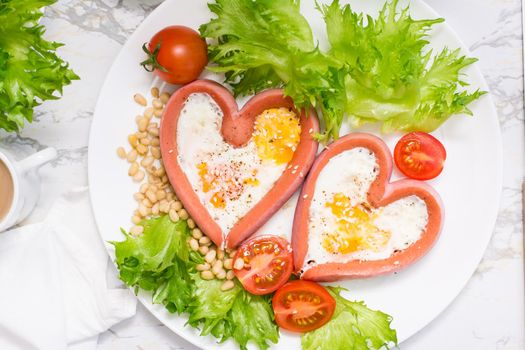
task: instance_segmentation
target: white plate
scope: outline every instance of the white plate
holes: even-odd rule
[[[490,239],[497,213],[502,175],[502,153],[499,124],[491,98],[487,95],[471,106],[475,117],[452,117],[435,134],[445,145],[448,155],[446,166],[441,176],[431,183],[441,195],[445,205],[446,217],[444,228],[437,244],[420,262],[394,275],[339,283],[349,289],[348,298],[365,301],[371,308],[379,309],[393,316],[393,326],[397,329],[399,340],[403,341],[420,330],[446,308],[462,289],[476,268]],[[127,135],[135,131],[135,117],[142,109],[131,100],[135,92],[148,93],[153,78],[137,64],[144,56],[141,47],[155,32],[168,25],[178,24],[196,28],[209,20],[210,14],[204,1],[172,1],[165,2],[149,15],[129,39],[114,62],[100,94],[91,129],[89,149],[89,182],[94,213],[103,241],[123,240],[119,227],[130,227],[130,217],[135,204],[131,196],[138,188],[127,176],[127,163],[118,159],[115,154],[116,147],[127,144]],[[141,295],[140,300],[157,318],[176,333],[197,346],[210,349],[237,349],[232,341],[218,346],[212,337],[199,337],[197,330],[185,326],[186,318],[170,314],[161,306],[151,304],[149,295]],[[464,47],[450,27],[441,23],[432,34],[433,47]],[[313,2],[303,1],[302,11],[309,21],[322,47],[327,45],[322,18],[314,9]],[[262,231],[290,230],[289,216],[280,211]],[[412,1],[411,14],[416,18],[434,18],[439,16],[421,1]],[[275,349],[299,349],[299,337],[284,333]],[[382,1],[361,1],[352,1],[354,9],[376,14]],[[472,86],[487,90],[486,83],[478,70],[472,66],[467,73]],[[391,148],[400,135],[390,135],[385,138]],[[114,251],[108,246],[109,255],[114,258]],[[294,210],[291,201],[287,210]]]

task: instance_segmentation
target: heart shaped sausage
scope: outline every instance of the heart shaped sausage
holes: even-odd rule
[[[167,174],[176,194],[199,227],[217,246],[235,247],[258,229],[283,205],[302,183],[315,158],[318,145],[311,135],[319,130],[317,117],[313,109],[308,112],[296,111],[292,100],[284,96],[282,90],[278,89],[267,90],[254,96],[239,111],[235,100],[227,89],[215,82],[206,80],[198,80],[179,89],[173,94],[166,107],[161,124],[160,136],[162,157]],[[252,174],[247,174],[246,166],[248,158],[253,160],[257,155],[251,139],[255,134],[254,127],[256,118],[264,112],[272,109],[294,113],[297,145],[289,156],[292,159],[277,170],[273,169],[269,174],[262,172],[259,179],[252,178]],[[211,198],[215,207],[210,207],[209,202],[203,199],[202,193],[209,191],[210,184],[204,181],[210,181],[215,186],[225,186],[232,182],[247,186],[259,186],[259,181],[267,187],[258,187],[260,201],[250,201],[251,197],[238,195],[234,204],[246,212],[240,216],[223,218],[217,208],[224,204],[223,198]],[[209,148],[214,139],[222,148],[214,153],[201,151],[199,147],[204,149]],[[221,157],[221,163],[210,170],[208,164]],[[210,115],[211,111],[216,111],[215,115],[217,119],[205,119],[202,115]],[[222,219],[229,220],[231,226],[219,225]],[[209,160],[199,158],[203,154],[213,154]],[[230,174],[226,181],[221,181],[225,174]],[[267,127],[273,127],[274,123],[270,121]],[[210,210],[214,211],[214,216],[210,215]],[[273,144],[268,143],[267,147],[271,148]],[[227,231],[223,227],[231,227]]]
[[[370,134],[352,133],[329,145],[317,158],[304,184],[294,218],[292,241],[295,269],[304,280],[331,281],[347,278],[360,278],[393,272],[411,264],[427,253],[436,241],[442,227],[444,213],[440,198],[433,188],[426,183],[407,179],[389,182],[392,170],[392,157],[387,145],[380,139]]]

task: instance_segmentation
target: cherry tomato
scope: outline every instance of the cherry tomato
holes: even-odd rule
[[[140,63],[148,71],[152,71],[163,80],[172,84],[185,84],[197,79],[208,62],[207,53],[207,46],[205,41],[197,32],[190,28],[182,26],[169,26],[156,33],[150,40],[149,44],[144,44],[143,49],[149,56],[147,60]]]
[[[272,300],[272,304],[276,322],[280,327],[290,331],[302,333],[314,330],[326,324],[331,318],[334,312],[336,304],[335,300],[324,287],[314,282],[299,280],[289,282],[277,290]]]
[[[446,151],[441,142],[431,135],[423,132],[412,132],[403,136],[396,145],[394,151],[394,156],[395,164],[402,173],[408,177],[419,180],[428,180],[437,177],[442,171],[446,157]]]
[[[271,293],[287,282],[292,272],[293,266],[292,250],[288,241],[280,237],[274,236],[258,236],[246,242],[238,249],[234,259],[234,272],[236,276],[247,291],[253,294],[260,295]],[[244,264],[243,269],[235,269],[238,258],[242,260]]]

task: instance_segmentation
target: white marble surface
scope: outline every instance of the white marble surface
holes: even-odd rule
[[[400,346],[404,349],[479,349],[525,349],[524,294],[521,212],[521,183],[524,172],[524,147],[523,81],[520,0],[427,0],[429,4],[440,13],[457,32],[475,56],[480,59],[479,65],[488,83],[498,110],[503,135],[504,157],[504,185],[499,216],[492,240],[480,265],[462,293],[434,322]],[[18,135],[6,135],[0,132],[0,146],[8,149],[21,156],[51,145],[59,150],[59,159],[42,169],[43,189],[37,209],[27,221],[38,221],[64,188],[86,185],[87,143],[90,124],[99,89],[114,58],[128,37],[161,0],[62,0],[47,9],[44,21],[48,29],[47,37],[67,44],[60,52],[83,79],[65,89],[65,97],[58,101],[47,102],[37,110],[35,122]],[[140,306],[136,316],[114,327],[100,336],[98,349],[176,349],[195,350],[193,346],[184,341],[163,326]]]

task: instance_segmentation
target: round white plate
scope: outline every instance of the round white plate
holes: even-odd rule
[[[489,95],[472,104],[473,117],[454,116],[434,134],[445,144],[448,156],[442,175],[431,183],[441,195],[445,205],[446,217],[444,228],[437,244],[421,261],[397,274],[363,280],[339,282],[350,291],[345,296],[354,300],[364,300],[369,307],[381,310],[393,316],[393,327],[397,330],[399,341],[403,341],[420,330],[446,308],[462,289],[476,268],[490,239],[497,213],[502,175],[502,152],[499,126],[495,109]],[[123,240],[119,227],[129,228],[131,215],[135,205],[132,195],[139,187],[127,177],[127,163],[117,158],[115,151],[118,146],[127,145],[127,135],[135,131],[135,116],[143,110],[131,98],[136,92],[147,93],[153,81],[152,75],[144,71],[138,64],[144,57],[141,47],[157,31],[168,25],[178,24],[196,28],[210,19],[210,14],[204,1],[172,1],[164,2],[144,20],[122,49],[109,72],[100,94],[91,129],[89,149],[89,180],[93,209],[102,239],[106,241]],[[208,349],[237,349],[236,345],[230,341],[220,345],[212,337],[199,337],[198,331],[185,325],[186,317],[169,314],[161,305],[152,305],[150,295],[141,295],[140,300],[157,318],[176,333],[197,346]],[[447,46],[451,48],[464,47],[450,27],[438,24],[431,36],[432,46],[438,49]],[[291,229],[290,215],[295,203],[291,200],[261,231],[265,232],[282,233]],[[327,46],[322,18],[314,8],[313,1],[303,1],[302,11],[310,23],[321,46]],[[411,1],[411,13],[414,18],[434,18],[439,16],[421,1]],[[352,0],[353,9],[376,14],[382,1]],[[273,349],[300,349],[299,337],[283,333],[279,342]],[[487,90],[486,83],[478,70],[472,66],[466,73],[472,86]],[[383,136],[391,148],[400,135]],[[114,258],[112,247],[107,245],[110,256]],[[207,76],[217,79],[221,77]]]

